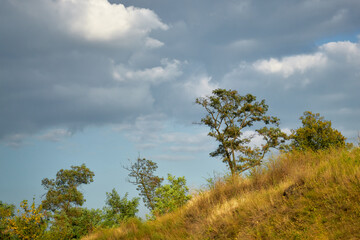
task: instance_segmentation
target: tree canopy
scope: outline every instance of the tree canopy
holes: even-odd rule
[[[88,224],[87,219],[92,213],[81,208],[80,208],[85,201],[83,194],[78,188],[81,185],[93,182],[94,173],[83,164],[80,166],[71,166],[71,169],[62,169],[57,172],[55,180],[46,178],[42,180],[42,185],[47,191],[46,196],[42,203],[44,209],[53,212],[52,218],[54,219],[53,223],[51,226],[51,237],[55,239],[68,239],[79,238],[89,230],[84,228],[84,223]]]
[[[279,124],[279,119],[275,117],[266,115],[269,106],[265,104],[265,100],[260,101],[256,101],[256,97],[250,94],[242,96],[235,90],[217,89],[213,91],[211,96],[197,98],[196,103],[202,106],[207,112],[205,117],[201,119],[201,123],[208,126],[211,129],[208,135],[216,139],[219,143],[217,149],[209,154],[213,157],[220,156],[230,169],[232,175],[243,172],[255,166],[259,165],[267,152],[272,148],[277,147],[284,142],[286,135],[278,128]],[[262,146],[254,146],[250,143],[255,136],[261,136],[263,140]],[[250,128],[261,124],[266,125],[261,128],[254,129]],[[253,134],[244,134],[246,129],[251,133]],[[267,125],[273,125],[273,127],[267,127]]]
[[[319,113],[313,113],[307,110],[300,118],[303,126],[293,131],[291,137],[292,141],[291,146],[296,149],[301,150],[311,150],[316,151],[322,149],[326,149],[330,147],[344,147],[346,138],[337,130],[332,127],[331,121],[324,120],[324,117],[321,117]]]
[[[83,184],[88,184],[93,181],[94,173],[83,164],[80,166],[71,166],[71,170],[65,169],[67,170],[62,169],[56,173],[56,179],[50,179],[46,178],[42,180],[42,185],[47,191],[45,200],[42,203],[44,209],[52,211],[61,210],[67,211],[73,206],[82,206],[85,201],[82,193],[78,189],[79,186]]]
[[[191,195],[188,195],[189,189],[186,185],[186,181],[185,177],[179,177],[177,178],[169,173],[167,179],[170,183],[163,185],[156,189],[155,205],[154,214],[160,215],[171,212],[180,207],[184,205],[187,201],[191,199]]]
[[[150,160],[143,158],[138,157],[136,161],[129,166],[124,168],[129,171],[128,177],[130,177],[129,182],[137,186],[137,189],[142,197],[146,207],[151,210],[155,210],[155,201],[154,199],[156,195],[156,189],[161,186],[161,183],[164,179],[154,175],[154,173],[158,167],[156,163]]]
[[[126,193],[124,197],[120,197],[120,196],[114,188],[112,192],[106,193],[106,207],[104,207],[105,221],[104,225],[107,226],[115,226],[119,224],[121,220],[124,220],[136,216],[134,215],[138,212],[139,198],[134,198],[130,200],[128,200],[128,193]]]

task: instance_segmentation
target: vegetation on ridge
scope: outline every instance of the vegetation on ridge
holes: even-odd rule
[[[152,221],[142,222],[136,219],[132,219],[124,223],[117,229],[100,231],[83,239],[85,240],[98,239],[315,239],[360,239],[360,231],[358,224],[360,220],[360,148],[349,149],[331,149],[315,152],[294,151],[272,158],[265,164],[254,169],[246,176],[235,176],[219,179],[215,183],[210,190],[199,192],[188,204],[172,213],[167,214]]]

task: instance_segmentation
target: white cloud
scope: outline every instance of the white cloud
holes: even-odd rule
[[[359,43],[354,43],[347,41],[342,41],[340,42],[330,42],[320,46],[320,50],[326,53],[329,57],[337,59],[343,59],[347,62],[345,63],[356,64],[360,64],[360,48]]]
[[[254,68],[259,71],[265,73],[276,73],[281,74],[285,79],[292,75],[298,73],[304,73],[308,70],[314,68],[325,66],[327,61],[326,55],[325,57],[323,53],[318,53],[306,55],[298,55],[294,56],[286,57],[280,60],[273,58],[269,60],[262,60],[256,61],[253,65]]]
[[[288,56],[281,58],[260,59],[253,62],[243,62],[224,76],[223,81],[228,85],[232,85],[239,82],[251,89],[256,89],[260,86],[274,87],[276,85],[282,89],[289,90],[299,87],[303,89],[312,85],[317,82],[328,81],[323,83],[328,85],[331,81],[338,82],[338,73],[343,72],[342,77],[342,81],[348,81],[354,84],[356,78],[360,77],[360,47],[359,43],[345,42],[330,42],[319,46],[317,50],[309,54],[303,54]],[[329,92],[325,95],[341,94],[339,92],[335,93]]]
[[[159,66],[142,70],[130,70],[123,65],[113,66],[113,77],[120,81],[130,81],[147,82],[151,83],[156,84],[163,82],[172,80],[182,75],[181,66],[183,63],[175,59],[174,60],[162,59],[161,62],[161,66]]]
[[[166,24],[162,23],[161,21],[155,13],[148,9],[131,7],[126,7],[122,4],[111,4],[106,0],[63,0],[54,2],[54,7],[58,8],[61,14],[62,20],[66,22],[67,26],[72,33],[93,41],[106,41],[118,39],[125,39],[130,36],[143,37],[147,35],[151,30],[158,29],[166,30],[168,28]]]
[[[203,97],[212,93],[213,90],[219,87],[220,86],[216,83],[211,82],[212,78],[206,75],[196,75],[191,77],[183,84],[184,91],[185,90],[192,98],[197,97]]]
[[[148,37],[147,37],[145,41],[145,46],[149,48],[156,48],[160,47],[164,45],[164,43],[156,39],[155,39]]]
[[[127,7],[122,4],[112,4],[107,0],[58,0],[54,1],[42,0],[31,0],[25,1],[15,0],[11,3],[16,6],[21,11],[32,19],[36,19],[50,29],[57,31],[61,31],[83,40],[93,42],[98,42],[111,43],[117,46],[144,46],[150,48],[162,47],[163,43],[148,36],[154,30],[167,30],[168,26],[162,22],[155,12],[149,9],[141,8],[130,6]]]

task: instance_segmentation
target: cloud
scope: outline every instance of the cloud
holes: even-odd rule
[[[341,128],[348,133],[348,129],[353,129],[353,133],[357,127],[354,120],[359,117],[359,109],[357,92],[360,87],[359,79],[360,75],[360,42],[339,41],[335,42],[329,42],[321,45],[311,53],[286,56],[281,58],[259,59],[252,62],[242,62],[235,68],[225,75],[221,83],[228,88],[243,90],[246,85],[246,90],[262,99],[266,99],[273,113],[280,118],[286,127],[296,127],[297,121],[302,112],[308,110],[321,113],[325,117],[334,121],[336,127]]]
[[[345,42],[338,41],[340,42],[332,42],[324,44],[318,47],[315,53],[286,56],[280,59],[273,58],[267,59],[260,59],[253,62],[242,62],[230,72],[225,75],[224,80],[227,81],[232,81],[236,78],[244,80],[252,78],[253,79],[257,79],[256,85],[261,85],[267,82],[272,83],[280,82],[286,84],[282,84],[282,88],[289,89],[289,87],[296,87],[300,86],[304,87],[321,79],[330,71],[339,70],[343,67],[349,68],[351,66],[352,69],[350,73],[357,74],[358,70],[358,64],[360,61],[360,47],[359,43]]]
[[[99,41],[122,40],[129,38],[142,38],[148,34],[151,30],[158,29],[166,30],[168,28],[166,24],[162,23],[161,21],[155,13],[148,9],[131,7],[126,7],[122,4],[111,4],[106,0],[65,0],[53,2],[53,8],[59,9],[60,13],[61,19],[66,22],[68,30],[81,37],[91,41]]]
[[[212,78],[208,76],[204,75],[197,76],[195,75],[196,76],[191,76],[183,85],[184,90],[190,95],[194,98],[199,97],[203,97],[211,94],[213,90],[219,87],[220,86],[216,83],[212,83],[211,80]]]
[[[330,42],[325,44],[321,46],[320,47],[319,49],[324,52],[330,57],[334,59],[334,61],[345,61],[347,65],[348,64],[354,65],[358,66],[358,65],[360,61],[360,45],[359,43],[355,43],[348,41],[341,41],[337,42]]]
[[[175,59],[176,60],[161,59],[161,65],[163,66],[159,66],[142,70],[129,70],[123,65],[114,66],[113,75],[114,78],[120,81],[136,81],[145,83],[147,82],[155,84],[160,83],[166,81],[170,81],[182,75],[181,66],[183,63]]]
[[[64,0],[6,0],[0,2],[0,36],[0,77],[1,81],[0,96],[0,138],[6,139],[10,136],[38,134],[46,129],[80,129],[95,125],[124,124],[139,121],[139,117],[153,114],[165,116],[166,121],[176,121],[187,126],[199,120],[203,114],[200,107],[194,104],[195,98],[211,94],[212,90],[219,87],[235,89],[242,93],[252,93],[262,99],[266,99],[272,112],[281,118],[286,127],[293,127],[302,111],[308,110],[321,111],[340,125],[356,127],[354,121],[357,111],[357,90],[359,86],[359,44],[353,37],[358,31],[360,2],[350,0],[343,1],[331,0],[291,2],[283,0],[272,2],[247,1],[225,2],[200,0],[195,4],[189,0],[180,2],[156,0],[148,1]],[[348,109],[353,114],[345,118],[340,114],[335,115],[336,109]],[[338,41],[349,37],[351,41]]]
[[[48,141],[57,142],[62,140],[64,138],[69,137],[73,134],[68,130],[64,129],[52,129],[48,131],[45,134],[38,136],[39,139]]]
[[[308,70],[312,68],[318,68],[326,65],[327,58],[321,53],[316,53],[312,55],[301,55],[286,57],[281,60],[279,60],[272,58],[269,60],[262,60],[256,61],[253,65],[255,69],[266,74],[268,73],[272,74],[277,73],[281,74],[284,78],[287,78],[295,73],[304,73]]]
[[[139,150],[152,149],[157,149],[174,156],[178,155],[179,159],[190,154],[198,153],[205,150],[209,150],[212,146],[212,142],[207,135],[207,132],[203,130],[189,133],[174,129],[172,126],[177,125],[178,129],[182,126],[175,123],[169,123],[169,118],[163,114],[151,114],[137,117],[134,122],[130,123],[120,124],[113,127],[114,131],[120,132],[125,135],[128,139],[134,143]]]
[[[24,145],[24,140],[29,137],[28,136],[24,134],[10,134],[12,135],[7,135],[5,138],[1,139],[3,143],[7,146],[14,148],[16,148],[20,147]]]
[[[55,1],[41,0],[35,0],[23,1],[15,0],[10,3],[20,12],[28,17],[30,21],[38,22],[48,29],[53,29],[57,32],[61,32],[79,40],[96,43],[104,43],[119,47],[134,47],[145,46],[148,48],[155,48],[163,46],[163,42],[148,36],[153,30],[167,30],[168,27],[152,10],[144,8],[138,8],[131,6],[126,7],[122,4],[109,3],[107,0],[59,0]]]

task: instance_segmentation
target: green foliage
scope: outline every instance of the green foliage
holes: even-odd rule
[[[11,204],[3,203],[5,202],[0,201],[0,239],[8,240],[12,239],[12,238],[7,229],[7,219],[12,218],[14,217],[15,205]]]
[[[83,208],[75,207],[71,209],[71,214],[66,214],[63,212],[59,212],[53,215],[53,221],[49,231],[46,234],[45,239],[52,239],[56,240],[63,239],[79,239],[83,236],[91,233],[102,226],[104,216],[103,212],[99,209],[89,209]]]
[[[217,89],[212,92],[213,96],[207,97],[197,98],[195,102],[205,108],[207,115],[201,119],[201,123],[207,125],[210,129],[209,136],[213,137],[219,142],[219,146],[215,151],[210,153],[210,156],[215,157],[220,156],[230,169],[232,175],[243,172],[251,168],[259,165],[267,152],[272,148],[277,147],[286,140],[286,134],[282,133],[278,127],[279,123],[279,119],[275,117],[266,115],[268,107],[263,99],[261,102],[256,101],[256,97],[250,94],[243,96],[239,95],[237,91],[233,90]],[[260,123],[267,125],[272,124],[276,127],[269,127],[265,126],[255,130],[256,133],[249,136],[244,136],[244,130]],[[251,141],[256,135],[262,136],[265,143],[259,147],[250,145]]]
[[[81,208],[85,200],[82,193],[78,189],[79,186],[83,184],[88,184],[93,181],[94,173],[83,164],[80,166],[71,166],[70,170],[61,169],[56,175],[56,179],[50,179],[46,178],[42,180],[42,184],[47,191],[45,200],[42,202],[45,209],[50,211],[53,213],[52,218],[53,220],[49,236],[53,239],[76,239],[87,233],[93,229],[91,223],[97,215]],[[89,215],[94,218],[88,219]]]
[[[41,239],[44,234],[47,227],[47,223],[45,214],[40,204],[37,208],[35,205],[35,201],[29,206],[28,202],[29,201],[25,200],[21,202],[20,207],[22,211],[19,209],[17,210],[17,214],[7,218],[6,221],[6,226],[8,234],[12,237],[16,239]]]
[[[337,130],[331,127],[331,121],[324,120],[324,117],[321,117],[319,113],[314,114],[310,111],[306,111],[303,116],[300,117],[303,126],[293,131],[291,137],[292,141],[291,146],[298,150],[311,150],[315,151],[323,149],[327,149],[331,147],[340,148],[345,146],[345,142],[346,138]]]
[[[81,214],[77,217],[73,219],[73,235],[77,238],[79,238],[92,232],[100,226],[103,220],[103,212],[99,209],[88,209],[85,208],[81,209]]]
[[[130,200],[128,200],[128,194],[127,192],[123,198],[121,198],[114,188],[111,193],[106,193],[107,198],[106,200],[106,204],[107,206],[103,208],[104,214],[104,222],[102,225],[106,227],[111,227],[118,226],[120,222],[129,218],[135,217],[135,214],[138,212],[139,198],[134,198]]]
[[[47,191],[46,199],[42,202],[44,209],[54,212],[57,210],[68,212],[72,207],[77,206],[82,206],[85,201],[82,193],[78,189],[79,186],[83,184],[88,184],[93,181],[94,173],[83,164],[80,166],[71,166],[71,170],[66,170],[62,169],[56,173],[56,179],[50,179],[46,178],[42,180],[42,184]]]
[[[153,175],[157,168],[157,164],[151,160],[138,158],[136,161],[129,166],[124,168],[129,171],[129,178],[130,176],[129,182],[137,186],[137,190],[140,192],[140,196],[142,196],[146,207],[151,210],[155,210],[155,204],[154,199],[156,195],[155,191],[160,186],[163,178]]]
[[[168,178],[169,184],[164,185],[157,188],[156,191],[155,204],[155,208],[152,212],[156,215],[162,215],[171,212],[180,207],[184,205],[187,201],[191,199],[191,196],[187,194],[189,190],[186,185],[186,181],[185,177],[176,178],[170,174],[168,174]]]

